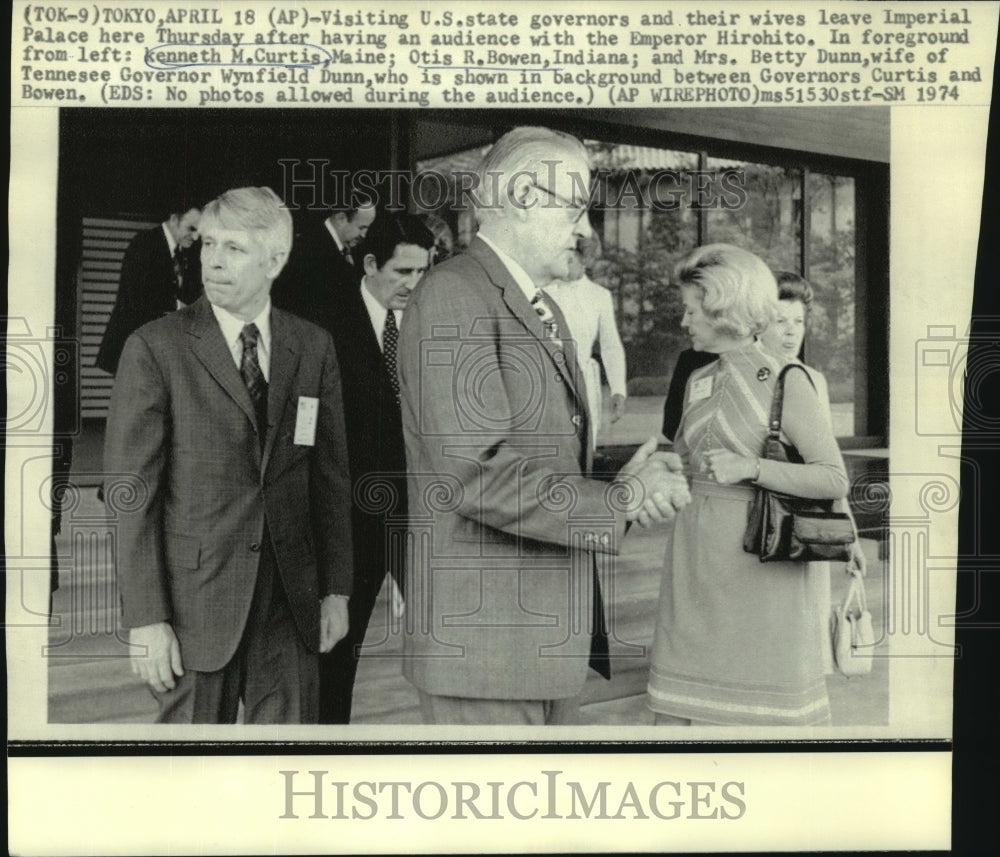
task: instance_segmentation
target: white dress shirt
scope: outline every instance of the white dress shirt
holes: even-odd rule
[[[380,350],[383,350],[382,337],[387,316],[388,310],[376,299],[367,286],[367,276],[363,276],[361,283],[361,296],[371,321]],[[398,330],[403,314],[403,310],[393,310]]]
[[[169,252],[172,258],[178,245],[168,226],[168,222],[163,222],[161,226],[168,245]]]
[[[269,360],[271,348],[271,338],[270,319],[271,303],[269,297],[263,310],[250,322],[243,321],[222,308],[212,304],[212,311],[219,324],[237,369],[240,369],[243,355],[243,347],[240,337],[241,332],[246,324],[253,323],[257,326],[259,333],[257,348],[258,362],[265,380],[269,382]]]
[[[342,255],[345,251],[345,247],[329,218],[323,222],[327,230],[330,234]]]

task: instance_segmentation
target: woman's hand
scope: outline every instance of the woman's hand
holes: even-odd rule
[[[867,561],[863,550],[860,544],[860,539],[856,538],[855,542],[851,546],[850,556],[847,565],[847,571],[849,572],[853,569],[857,569],[862,577],[867,576]]]
[[[754,479],[758,476],[759,468],[758,459],[754,457],[741,456],[728,450],[720,449],[713,449],[705,453],[707,476],[720,484],[727,485]]]

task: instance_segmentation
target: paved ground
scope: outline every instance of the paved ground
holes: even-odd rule
[[[61,587],[53,599],[54,619],[48,654],[49,721],[64,723],[104,723],[149,722],[155,709],[151,695],[130,673],[124,636],[117,628],[117,595],[113,581],[113,548],[107,516],[93,489],[100,480],[100,433],[98,425],[89,425],[74,445],[74,471],[81,490],[81,503],[65,523],[56,547],[61,557]],[[582,712],[585,723],[599,725],[645,725],[652,722],[644,697],[648,664],[643,647],[650,643],[664,550],[665,532],[636,530],[628,536],[616,573],[616,590],[609,604],[615,621],[614,678],[610,683],[593,674],[586,687]],[[355,697],[355,722],[370,724],[419,723],[416,693],[401,675],[399,627],[393,625],[384,593],[380,598],[365,642],[366,656],[361,663]],[[849,680],[838,674],[827,677],[834,726],[876,726],[888,723],[889,700],[888,683],[889,660],[876,658],[872,675]],[[883,588],[887,564],[874,541],[864,540],[871,570],[865,586],[878,640],[885,625]],[[847,578],[836,573],[832,580],[832,600],[835,605],[843,598]],[[663,405],[647,399],[645,419],[650,420]]]

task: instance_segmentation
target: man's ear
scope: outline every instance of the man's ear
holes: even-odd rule
[[[523,170],[510,176],[506,184],[507,197],[511,207],[516,213],[522,220],[527,216],[527,212],[536,206],[534,182],[534,172]]]
[[[373,276],[379,272],[379,268],[375,255],[368,252],[363,259],[363,265],[364,271],[367,276]]]
[[[276,278],[286,264],[289,254],[287,251],[276,251],[271,254],[268,261],[268,267],[267,274],[272,280]]]

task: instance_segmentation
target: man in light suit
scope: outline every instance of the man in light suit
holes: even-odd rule
[[[655,438],[645,444],[611,485],[589,478],[591,450],[586,390],[573,345],[557,307],[538,291],[554,279],[565,278],[579,241],[591,233],[586,215],[590,171],[585,148],[573,137],[541,128],[518,128],[499,139],[483,162],[476,201],[480,232],[467,252],[431,269],[411,296],[401,329],[399,355],[402,417],[409,475],[410,561],[407,569],[404,674],[418,689],[426,722],[477,724],[535,724],[569,722],[590,663],[607,676],[610,662],[598,579],[609,580],[610,557],[619,550],[627,520],[646,524],[669,517],[690,499],[678,457],[655,452]]]
[[[133,647],[133,668],[149,685],[160,703],[159,722],[235,722],[241,700],[249,723],[316,722],[319,651],[329,651],[347,631],[347,600],[351,590],[350,488],[338,368],[331,336],[321,329],[270,306],[270,286],[287,259],[291,241],[291,217],[268,187],[230,190],[206,206],[202,219],[202,265],[206,296],[190,306],[140,328],[126,343],[111,402],[105,449],[106,487],[110,499],[119,478],[135,488],[135,497],[119,510],[117,557],[123,623]]]
[[[129,245],[123,257],[116,300],[95,361],[96,366],[113,375],[117,372],[118,364],[127,338],[139,327],[196,300],[201,290],[196,251],[191,250],[198,237],[199,208],[191,207],[184,211],[173,213],[159,226],[138,233]]]
[[[320,723],[349,723],[353,688],[362,644],[380,588],[388,572],[402,585],[402,540],[391,537],[387,529],[394,524],[402,530],[407,508],[405,455],[399,409],[396,352],[397,332],[410,292],[427,269],[434,236],[415,215],[386,213],[375,220],[356,252],[363,272],[359,282],[327,306],[329,311],[315,319],[333,335],[341,374],[348,449],[354,494],[352,521],[354,553],[354,586],[349,606],[350,632],[320,661]],[[398,598],[398,589],[392,585],[393,595]]]
[[[309,320],[322,324],[322,319],[336,311],[337,304],[344,294],[355,288],[362,274],[360,260],[353,258],[376,216],[374,205],[369,201],[359,202],[351,207],[334,211],[320,225],[306,230],[297,241],[286,268],[275,285],[274,294],[279,305]]]

